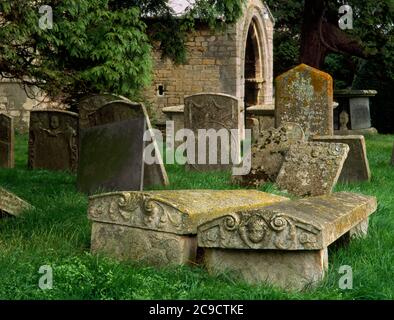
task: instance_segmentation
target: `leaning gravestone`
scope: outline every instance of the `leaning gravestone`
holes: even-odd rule
[[[55,110],[38,110],[30,112],[29,143],[29,151],[28,168],[33,169],[66,170],[76,172],[78,165],[78,115],[71,112]]]
[[[79,124],[80,128],[88,128],[92,126],[91,117],[96,111],[109,102],[122,100],[130,102],[127,98],[120,96],[109,94],[93,94],[84,97],[79,101],[77,105],[79,116]]]
[[[13,119],[5,114],[0,114],[0,168],[14,168],[14,136]]]
[[[141,116],[137,118],[114,122],[97,126],[90,128],[81,130],[80,149],[80,159],[77,178],[78,189],[83,192],[89,194],[93,194],[99,192],[103,192],[127,190],[142,190],[144,173],[143,154],[144,148],[143,137],[146,127],[145,118]]]
[[[343,166],[349,151],[349,146],[345,144],[339,143],[305,142],[298,142],[290,147],[282,167],[278,175],[276,182],[279,188],[297,196],[317,196],[331,193],[334,187],[337,182]]]
[[[266,207],[250,210],[244,210],[212,219],[200,225],[197,231],[198,245],[201,250],[202,259],[209,272],[214,274],[226,272],[232,272],[243,280],[255,285],[265,283],[269,283],[288,290],[302,290],[315,285],[322,280],[328,268],[328,246],[344,236],[353,235],[364,236],[367,231],[368,218],[377,208],[377,202],[375,197],[344,192],[293,201],[279,202]]]
[[[307,139],[312,136],[317,135],[333,135],[333,81],[330,75],[319,70],[308,66],[304,64],[302,64],[277,77],[276,82],[275,119],[277,128],[284,122],[291,122],[300,124],[304,131]]]
[[[360,135],[350,135],[346,136],[315,136],[313,140],[314,141],[330,143],[342,143],[347,144],[350,148],[348,156],[343,166],[338,182],[343,183],[349,183],[356,182],[369,181],[371,177],[364,136]]]
[[[228,170],[235,164],[239,164],[240,160],[240,149],[241,131],[240,126],[241,108],[241,104],[240,100],[233,96],[222,94],[204,93],[189,96],[185,98],[184,118],[185,128],[193,131],[195,138],[195,155],[194,159],[188,159],[187,170],[207,171]],[[209,139],[207,136],[212,132]],[[216,149],[212,146],[217,145]],[[189,158],[192,158],[189,154]]]
[[[214,218],[240,210],[256,209],[289,199],[254,190],[164,190],[162,191],[128,192],[120,192],[103,194],[90,197],[88,213],[89,218],[92,222],[92,242],[91,249],[93,253],[103,253],[119,259],[138,261],[157,266],[165,266],[175,264],[196,263],[197,250],[196,235],[198,225]]]
[[[33,208],[30,204],[23,200],[18,197],[12,193],[0,187],[0,214],[6,214],[14,216],[18,216],[24,211]]]
[[[89,121],[84,128],[81,128],[81,132],[85,129],[130,119],[136,119],[141,117],[145,118],[147,128],[146,129],[150,131],[152,139],[154,156],[155,160],[153,164],[145,163],[144,174],[144,186],[163,185],[168,185],[169,183],[168,177],[164,165],[158,145],[154,137],[151,124],[146,110],[143,104],[122,100],[113,101],[106,104],[97,110],[89,116]],[[147,141],[145,142],[145,146],[151,143]]]
[[[251,149],[251,169],[248,174],[241,176],[234,176],[234,182],[237,182],[243,186],[249,186],[258,187],[267,182],[275,182],[278,174],[283,164],[284,158],[291,145],[292,145],[298,141],[303,141],[305,137],[302,128],[298,124],[292,123],[283,123],[283,125],[278,128],[272,128],[262,131],[257,138]]]

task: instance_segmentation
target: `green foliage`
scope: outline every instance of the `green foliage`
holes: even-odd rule
[[[22,80],[27,84],[34,84],[45,90],[54,99],[61,99],[68,103],[87,93],[99,93],[108,92],[133,97],[150,81],[152,68],[151,46],[158,44],[164,56],[172,58],[178,64],[186,59],[185,42],[187,34],[193,30],[196,16],[214,26],[221,23],[216,17],[222,17],[225,22],[233,22],[241,15],[243,0],[212,1],[202,0],[198,1],[195,7],[188,9],[182,19],[174,16],[167,0],[144,1],[138,0],[47,0],[43,1],[23,0],[14,1],[0,0],[1,21],[0,26],[0,71],[2,75]],[[41,5],[51,6],[53,10],[53,29],[39,29],[39,20],[43,15],[38,12]]]
[[[139,264],[118,261],[90,254],[90,224],[87,218],[87,197],[77,192],[75,186],[75,177],[66,173],[40,170],[27,170],[27,136],[16,136],[16,169],[0,169],[0,184],[33,204],[36,208],[17,218],[0,218],[0,299],[216,299],[392,299],[394,295],[394,280],[392,276],[394,261],[393,249],[394,241],[392,233],[394,226],[394,172],[389,163],[394,137],[380,135],[367,138],[367,148],[372,174],[372,183],[337,185],[336,191],[358,192],[377,196],[379,205],[377,211],[371,218],[368,238],[362,240],[352,241],[348,247],[329,248],[329,269],[325,279],[318,288],[305,292],[291,293],[266,285],[252,286],[239,281],[235,275],[210,276],[202,267],[173,267],[159,270]],[[170,189],[231,189],[236,188],[229,183],[230,173],[200,173],[186,172],[182,166],[173,165],[167,168],[171,182]],[[340,290],[337,283],[342,275],[338,272],[340,265],[350,265],[353,270],[353,290]],[[53,290],[39,290],[38,283],[41,276],[38,272],[41,265],[50,265],[53,269]],[[261,190],[277,193],[271,184]]]

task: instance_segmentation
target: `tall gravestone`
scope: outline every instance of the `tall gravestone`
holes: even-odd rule
[[[93,94],[84,97],[79,101],[77,105],[79,116],[79,124],[80,128],[87,128],[91,127],[91,117],[96,111],[109,102],[122,100],[130,102],[127,98],[120,96],[109,94]]]
[[[72,172],[76,172],[78,164],[78,115],[71,112],[55,110],[38,110],[36,111],[31,111],[30,115],[28,167],[32,169],[63,170],[68,170]]]
[[[14,136],[13,119],[5,114],[0,114],[0,168],[14,168]]]
[[[193,131],[195,139],[195,157],[188,157],[187,169],[201,171],[217,171],[230,169],[234,164],[238,164],[240,160],[240,142],[242,133],[240,128],[241,106],[241,101],[235,97],[223,94],[205,93],[185,97],[185,101],[184,118],[185,128]],[[206,130],[206,134],[212,133],[212,137],[210,138],[203,134],[201,130]],[[221,132],[224,136],[220,139],[217,138],[222,136]]]
[[[391,165],[394,166],[394,147],[393,145],[392,156],[391,161]]]
[[[142,114],[139,117],[98,125],[91,128],[81,129],[80,142],[80,159],[78,169],[77,184],[80,191],[89,194],[104,192],[130,190],[142,191],[144,171],[143,156],[144,146],[143,137],[146,127],[145,119]]]
[[[87,129],[131,119],[138,119],[142,117],[145,119],[146,129],[152,130],[148,115],[143,104],[122,100],[113,101],[106,104],[100,108],[94,113],[89,116],[89,121],[85,126],[85,128],[81,128],[81,132]],[[155,161],[153,164],[144,163],[144,172],[143,185],[145,186],[160,185],[168,185],[169,183],[168,177],[165,169],[159,148],[156,141],[153,136],[153,141]],[[135,140],[130,136],[125,136],[125,139]],[[144,147],[149,143],[151,142],[145,142]],[[143,141],[142,137],[140,141]]]
[[[296,67],[277,77],[276,82],[275,121],[277,128],[284,122],[292,122],[300,124],[304,131],[307,139],[312,136],[317,135],[333,135],[333,81],[330,75],[319,70],[303,64]]]

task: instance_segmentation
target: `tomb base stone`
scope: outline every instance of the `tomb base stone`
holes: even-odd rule
[[[307,251],[297,251],[291,252],[276,250],[250,250],[242,251],[238,250],[214,249],[204,249],[204,263],[208,270],[212,274],[217,274],[225,272],[230,272],[238,276],[243,280],[250,284],[268,283],[289,290],[301,290],[308,287],[312,287],[319,283],[323,278],[328,266],[328,258],[327,249]]]
[[[91,249],[92,253],[102,253],[106,255],[117,259],[137,261],[148,265],[161,266],[189,264],[196,260],[197,244],[196,237],[180,235],[169,233],[110,224],[94,222],[92,226],[92,230]]]

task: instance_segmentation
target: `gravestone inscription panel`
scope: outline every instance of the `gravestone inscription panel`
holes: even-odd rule
[[[194,134],[195,150],[195,157],[189,156],[187,167],[188,170],[206,171],[212,171],[229,170],[235,164],[239,164],[240,160],[240,151],[241,129],[239,124],[239,120],[241,116],[241,103],[239,99],[230,95],[210,93],[203,93],[185,97],[185,101],[184,118],[185,128],[192,130]]]
[[[76,172],[78,164],[78,115],[72,112],[53,110],[39,110],[30,112],[29,145],[29,151],[28,168],[33,169],[62,170],[67,170],[72,172]]]
[[[0,168],[14,168],[14,136],[13,119],[5,114],[0,113]]]

